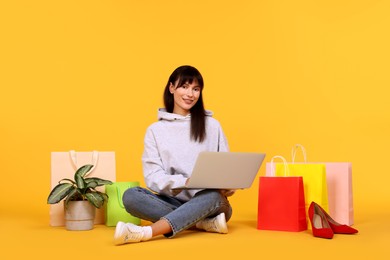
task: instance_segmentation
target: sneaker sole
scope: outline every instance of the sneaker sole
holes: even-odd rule
[[[218,231],[223,234],[227,234],[228,232],[228,231],[225,215],[224,213],[221,213],[217,218],[218,223],[220,224],[219,227],[222,228]]]
[[[114,236],[114,243],[115,245],[119,245],[124,244],[123,239],[121,239],[121,235],[124,227],[125,225],[125,223],[123,222],[118,222],[116,226],[116,228]]]

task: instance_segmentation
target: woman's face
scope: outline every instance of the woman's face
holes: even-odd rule
[[[196,80],[193,80],[192,83],[187,82],[183,84],[180,86],[178,86],[178,81],[180,80],[177,80],[174,84],[170,83],[170,92],[173,94],[174,98],[174,106],[173,113],[185,116],[189,114],[190,113],[190,109],[195,105],[199,98],[201,92],[201,88]]]

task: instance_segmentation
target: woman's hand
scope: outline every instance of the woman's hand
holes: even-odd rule
[[[175,196],[179,194],[179,193],[183,191],[183,189],[175,189],[171,190],[172,195]],[[185,187],[187,185],[190,178],[187,178],[185,183]]]
[[[224,196],[227,197],[231,196],[235,193],[236,189],[232,189],[228,190],[226,189],[222,189],[221,191],[220,189],[220,193]]]

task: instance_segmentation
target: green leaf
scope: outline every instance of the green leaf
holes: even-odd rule
[[[88,193],[87,192],[86,197],[90,203],[91,203],[97,208],[101,208],[103,206],[104,202],[104,197],[100,194],[97,192],[91,192],[93,193]]]
[[[104,193],[97,191],[101,196],[103,196],[104,201],[107,201],[109,197],[108,196],[106,193]]]
[[[75,175],[81,175],[79,176],[83,177],[92,169],[93,165],[88,164],[83,166],[82,166],[76,171]]]
[[[86,184],[83,177],[76,172],[75,176],[75,180],[78,188],[80,189],[84,189],[86,185]]]
[[[98,183],[94,181],[87,182],[86,180],[85,184],[86,182],[86,188],[90,188],[93,189],[98,186]]]
[[[94,177],[90,177],[92,178],[85,178],[85,182],[88,184],[90,182],[96,182],[97,184],[97,186],[110,185],[112,184],[112,181],[106,180],[100,178]]]
[[[63,183],[65,181],[75,184],[76,184],[73,180],[65,178],[65,179],[60,180],[59,183]]]
[[[61,183],[54,187],[50,194],[49,195],[47,201],[48,204],[55,204],[59,202],[67,196],[74,188],[73,184],[69,183]]]
[[[68,202],[72,200],[74,200],[74,196],[78,193],[79,193],[79,192],[77,188],[74,188],[68,195],[65,201],[65,206],[67,209]]]

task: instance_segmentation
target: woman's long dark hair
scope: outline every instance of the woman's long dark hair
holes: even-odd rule
[[[202,95],[203,87],[204,85],[203,78],[199,71],[195,68],[191,66],[185,65],[186,66],[181,66],[174,70],[169,79],[165,88],[164,92],[163,97],[165,108],[167,112],[172,113],[174,108],[174,98],[172,94],[169,89],[171,83],[174,84],[178,79],[178,87],[182,86],[182,85],[187,83],[191,84],[195,80],[197,82],[201,89],[199,98],[195,105],[190,109],[191,117],[191,139],[199,142],[203,142],[206,136],[205,123],[205,117],[206,113],[204,107]]]

